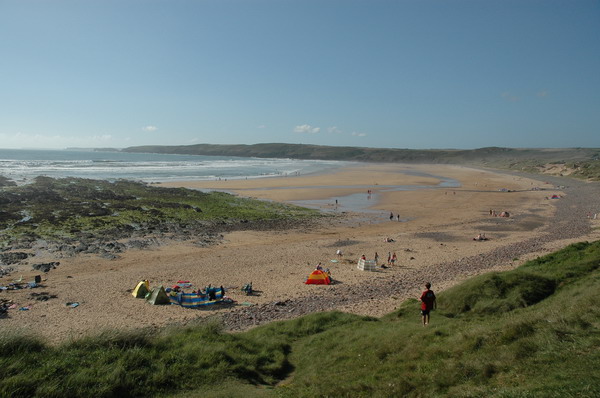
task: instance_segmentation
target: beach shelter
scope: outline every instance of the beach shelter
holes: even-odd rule
[[[551,199],[560,199],[560,196],[556,194],[555,194],[551,196]]]
[[[146,296],[150,291],[149,285],[149,281],[148,280],[144,280],[139,282],[134,290],[133,289],[132,295],[137,298],[145,298]]]
[[[181,292],[168,295],[172,304],[177,304],[187,308],[195,308],[214,304],[223,301],[225,290],[223,287],[217,288],[212,288],[210,287],[206,289],[207,293],[206,294],[188,293]]]
[[[359,258],[357,267],[359,270],[368,271],[378,271],[379,269],[375,260],[369,260],[360,259]]]
[[[147,300],[149,303],[153,305],[170,304],[171,302],[163,286],[161,285],[162,286],[155,287],[152,291],[150,295]]]
[[[321,270],[314,270],[309,276],[306,281],[305,283],[308,284],[323,284],[327,285],[331,284],[331,281],[328,274],[325,272]]]

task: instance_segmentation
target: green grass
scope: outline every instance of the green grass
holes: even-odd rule
[[[482,275],[438,294],[438,309],[432,313],[429,327],[421,326],[417,300],[407,300],[395,311],[379,319],[336,312],[314,314],[290,321],[276,322],[242,333],[223,333],[216,322],[184,328],[171,328],[156,334],[144,331],[107,333],[53,347],[28,336],[3,336],[0,341],[0,396],[66,396],[123,397],[134,396],[296,397],[600,397],[600,286],[600,246],[599,242],[574,244],[558,252],[529,262],[513,271]]]
[[[127,238],[135,232],[148,233],[171,230],[175,224],[179,231],[186,230],[193,234],[220,223],[240,224],[261,220],[279,221],[303,219],[316,216],[318,212],[301,207],[244,198],[221,192],[206,193],[182,188],[163,188],[131,181],[119,180],[114,182],[73,178],[54,179],[46,177],[37,177],[33,183],[22,186],[6,186],[0,189],[0,247],[9,247],[19,241],[42,239],[53,241],[61,241],[72,238],[114,236]]]

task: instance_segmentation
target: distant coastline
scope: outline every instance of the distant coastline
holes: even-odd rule
[[[202,144],[182,146],[162,146],[154,145],[129,147],[120,150],[124,152],[222,156],[236,156],[266,158],[280,158],[314,160],[335,160],[382,163],[434,164],[451,164],[493,168],[563,176],[569,176],[596,181],[600,180],[600,148],[515,148],[493,147],[474,149],[411,149],[389,148],[341,147],[300,144],[263,143],[250,145],[224,145]]]

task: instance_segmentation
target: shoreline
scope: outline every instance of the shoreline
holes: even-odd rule
[[[352,193],[363,194],[370,207],[381,212],[365,217],[340,209],[338,216],[328,217],[306,229],[271,231],[237,231],[224,234],[223,241],[216,246],[200,247],[182,241],[143,250],[131,249],[114,261],[89,255],[60,259],[62,265],[46,273],[43,290],[58,297],[38,304],[28,295],[30,291],[0,292],[0,297],[12,296],[21,305],[32,304],[30,311],[14,311],[0,321],[9,330],[40,334],[50,341],[58,343],[109,329],[159,328],[200,322],[208,316],[220,317],[227,330],[241,330],[275,320],[299,316],[310,312],[337,309],[364,315],[379,316],[392,311],[403,299],[415,296],[424,281],[432,280],[435,290],[440,291],[470,276],[493,269],[510,269],[533,257],[582,239],[598,239],[598,229],[591,230],[585,207],[599,206],[598,185],[544,176],[538,178],[548,181],[559,181],[568,186],[562,192],[554,188],[560,183],[546,184],[528,177],[460,166],[421,165],[362,164],[319,176],[280,177],[254,180],[202,182],[220,188],[233,188],[247,196],[284,202],[299,197],[313,199],[329,195],[332,191],[313,187],[350,185]],[[152,286],[161,284],[168,286],[179,280],[190,280],[197,287],[224,285],[238,305],[194,311],[175,306],[152,306],[132,297],[130,292],[141,279],[149,279]],[[421,170],[461,181],[461,187],[384,192],[382,186],[410,184],[431,185],[434,179],[403,174],[407,170]],[[400,264],[378,272],[364,272],[356,269],[356,261],[363,253],[370,259],[376,251],[385,262],[388,252],[397,252]],[[304,280],[319,262],[327,265],[338,284],[327,286],[304,285]],[[381,197],[377,203],[369,202],[362,186],[371,184]],[[239,289],[249,281],[260,294],[248,297]],[[386,216],[391,212],[412,217],[406,222],[389,221]],[[490,217],[490,209],[511,211],[510,218]],[[483,231],[491,240],[484,242],[473,242],[472,237]],[[559,201],[551,201],[544,198],[559,191],[565,198]],[[331,262],[337,249],[345,251],[340,262]],[[66,302],[80,302],[77,308],[65,307]],[[391,243],[383,242],[387,236],[395,240]],[[532,190],[536,186],[547,190]],[[513,192],[501,192],[502,187]],[[344,190],[333,190],[340,195]]]

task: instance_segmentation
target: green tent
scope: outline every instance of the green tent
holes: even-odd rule
[[[155,305],[170,304],[170,300],[164,289],[162,285],[161,286],[155,287],[152,291],[147,299],[147,300],[150,304]]]

